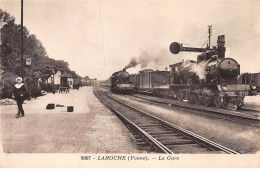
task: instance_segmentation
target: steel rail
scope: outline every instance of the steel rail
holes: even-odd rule
[[[99,95],[97,91],[94,90],[94,93],[102,102],[103,103],[115,114],[122,119],[124,119],[122,120],[136,129],[136,130],[144,136],[158,149],[162,152],[168,154],[173,154],[173,152],[157,140],[134,123],[127,118],[121,113],[114,108],[114,107],[109,104]]]
[[[133,94],[135,95],[131,95],[131,96],[145,100],[157,103],[169,105],[187,109],[194,111],[200,111],[209,113],[214,114],[222,115],[221,117],[217,116],[215,116],[213,117],[224,119],[231,121],[247,124],[253,125],[256,126],[260,126],[259,124],[260,122],[260,116],[253,115],[249,113],[240,112],[231,110],[225,110],[223,109],[219,111],[215,108],[214,109],[210,108],[205,108],[202,106],[181,103],[178,103],[178,101],[166,102],[168,101],[159,101],[164,99],[157,98],[160,100],[150,99],[146,97],[140,96]],[[236,117],[242,119],[246,119],[250,121],[254,121],[258,123],[256,124],[254,124],[239,120],[229,119],[230,115],[232,117]],[[225,114],[228,117],[224,117]],[[252,112],[254,111],[253,109]]]
[[[222,109],[223,110],[227,111],[226,110],[239,113],[245,113],[250,115],[252,113],[248,113],[251,112],[260,113],[260,110],[248,108],[247,108],[244,107],[240,109],[236,111],[229,109]],[[160,101],[158,101],[150,100],[152,101],[165,104],[170,104],[177,105],[177,103],[177,102],[180,102],[176,100],[171,100],[174,102],[176,102],[176,103],[172,103]],[[157,97],[155,96],[154,96],[148,95],[153,93],[144,92],[140,91],[139,95],[144,95],[153,97]],[[132,96],[148,100],[149,100],[151,99],[147,99],[142,97],[136,96],[136,94],[131,94],[131,96]],[[100,87],[104,89],[109,89],[109,87],[103,86]],[[205,107],[197,104],[194,106],[196,106]],[[214,108],[212,109],[221,109],[221,108],[212,107]],[[158,97],[158,99],[164,99],[159,97]],[[248,112],[241,112],[243,111],[250,111]],[[181,103],[180,105],[182,106]],[[212,108],[211,106],[210,108]]]
[[[182,134],[192,139],[199,144],[203,145],[211,149],[213,148],[214,149],[220,151],[222,151],[229,154],[239,154],[239,153],[235,151],[223,146],[205,138],[194,133],[186,130],[170,123],[154,116],[150,114],[133,107],[105,93],[104,94],[109,97],[115,101],[124,105],[142,114],[155,120],[156,120],[169,128]]]
[[[236,111],[229,109],[223,109],[221,110],[236,112],[240,114],[242,113],[242,114],[244,113],[249,115],[253,115],[250,112],[260,113],[260,110],[255,109],[245,108],[244,107]],[[173,102],[177,102],[176,103],[172,103],[160,101],[156,101],[151,99],[152,100],[142,97],[136,96],[136,94],[131,94],[131,96],[141,98],[143,99],[152,101],[160,103],[167,104],[177,105],[180,106],[177,103],[178,102],[180,102],[176,100],[172,100]],[[154,97],[156,96],[154,96],[148,95],[153,93],[143,92],[145,91],[141,91],[140,90],[139,95],[142,95]],[[101,86],[101,88],[106,89],[110,89],[109,87],[105,86]],[[205,107],[197,104],[194,106],[196,106]],[[161,99],[162,101],[163,98],[158,97],[158,99]],[[220,109],[215,107],[214,107],[213,109]],[[241,112],[243,111],[250,111],[248,112]],[[183,101],[182,104],[180,104],[182,107]],[[212,108],[211,106],[210,109]],[[260,115],[259,116],[260,118]]]

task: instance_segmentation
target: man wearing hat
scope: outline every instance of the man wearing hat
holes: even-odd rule
[[[25,86],[22,82],[22,78],[21,77],[17,77],[16,80],[16,84],[14,85],[13,94],[14,98],[17,102],[18,110],[18,115],[17,113],[16,118],[23,117],[25,115],[24,112],[22,105],[24,101],[26,93],[27,93],[27,90]]]

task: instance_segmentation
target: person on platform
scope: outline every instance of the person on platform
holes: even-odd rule
[[[13,97],[17,102],[18,110],[18,114],[17,112],[16,118],[22,117],[25,116],[25,115],[22,104],[24,103],[22,102],[24,102],[27,91],[26,87],[25,86],[22,82],[23,79],[21,77],[17,77],[15,81],[16,81],[16,84],[14,85],[13,92]]]

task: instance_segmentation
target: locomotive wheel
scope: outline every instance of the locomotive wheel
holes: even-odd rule
[[[195,103],[195,94],[193,92],[191,95],[192,99],[192,103]]]
[[[215,92],[211,89],[210,88],[206,88],[202,90],[202,96],[203,100],[202,102],[205,106],[209,106],[213,103],[214,99]]]
[[[189,102],[192,103],[194,103],[195,99],[193,98],[195,98],[193,93],[189,92],[188,94],[187,92],[187,97]]]
[[[209,97],[205,96],[204,98],[203,96],[203,104],[206,106],[210,106],[212,104],[212,100],[211,97]]]
[[[177,90],[176,96],[177,94],[177,98],[179,101],[183,101],[184,97],[184,92],[179,89],[180,90]]]
[[[221,98],[218,94],[214,96],[214,103],[217,108],[219,108],[223,107],[223,102],[224,104],[223,98]]]
[[[168,93],[166,92],[163,93],[163,98],[167,98],[168,97]]]
[[[214,105],[218,108],[226,108],[227,107],[229,103],[225,98],[221,98],[219,94],[216,94],[214,97]]]
[[[169,92],[171,93],[169,94],[171,99],[175,99],[176,97],[175,92],[173,90]]]
[[[224,108],[226,108],[227,107],[229,103],[228,102],[224,100],[224,102],[222,106]]]
[[[173,94],[174,99],[179,99],[177,98],[178,90],[177,89],[174,89]]]
[[[202,96],[200,94],[196,93],[194,95],[194,99],[195,103],[200,105],[201,103],[202,105]]]
[[[243,107],[244,103],[242,102],[238,102],[240,103],[236,103],[236,109],[239,110]]]

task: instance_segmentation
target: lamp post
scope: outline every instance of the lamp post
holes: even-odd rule
[[[28,67],[28,88],[29,96],[29,100],[31,100],[31,89],[30,76],[30,72],[31,62],[32,62],[31,58],[27,58],[26,60],[26,64]]]
[[[52,78],[53,84],[53,94],[55,94],[55,89],[54,76],[56,72],[56,68],[53,68],[52,70],[53,80]]]
[[[24,62],[23,57],[23,0],[21,0],[21,66],[20,75],[23,79],[23,60]]]

